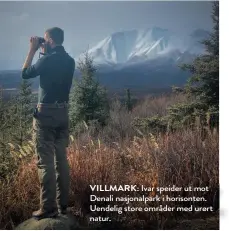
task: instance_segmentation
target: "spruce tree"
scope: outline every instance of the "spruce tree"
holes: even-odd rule
[[[213,2],[212,13],[212,17],[214,25],[212,31],[209,35],[209,38],[201,42],[205,47],[205,53],[199,56],[190,64],[184,64],[182,67],[183,70],[188,70],[192,75],[187,84],[184,90],[184,92],[192,98],[196,99],[192,102],[191,102],[193,109],[192,111],[195,111],[194,117],[196,115],[205,118],[208,116],[211,124],[215,126],[218,124],[219,116],[219,2]],[[171,117],[176,107],[173,107],[170,112]],[[186,116],[191,116],[190,112],[189,112]],[[190,108],[190,104],[188,107]]]
[[[31,83],[27,80],[22,80],[22,82],[20,86],[18,97],[16,101],[17,102],[16,109],[16,113],[17,113],[14,117],[15,126],[17,126],[17,136],[14,137],[16,141],[19,145],[22,145],[24,141],[28,138],[30,133],[29,130],[31,130],[32,122],[32,116],[33,108],[32,104],[33,98],[31,86]],[[13,111],[16,108],[12,108]]]
[[[107,122],[109,115],[109,106],[106,92],[104,88],[100,86],[98,81],[95,79],[96,71],[97,71],[92,59],[86,51],[83,59],[78,62],[78,68],[81,74],[81,79],[77,81],[74,81],[72,90],[70,96],[70,112],[69,110],[71,129],[72,131],[77,129],[78,125],[82,123],[84,120],[87,124],[93,121],[97,121],[100,125],[104,126]]]

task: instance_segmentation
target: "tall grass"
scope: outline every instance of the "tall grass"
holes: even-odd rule
[[[219,135],[217,130],[208,129],[203,139],[199,126],[195,129],[185,129],[168,134],[158,134],[156,137],[151,134],[139,134],[134,131],[130,123],[134,113],[140,112],[140,105],[136,107],[132,115],[116,104],[113,108],[111,113],[112,117],[110,124],[95,137],[89,128],[85,129],[85,133],[80,137],[72,137],[71,143],[68,149],[68,157],[71,170],[70,205],[73,213],[77,214],[79,213],[85,217],[90,216],[89,205],[90,204],[89,197],[91,193],[89,184],[114,185],[134,184],[148,186],[166,186],[170,185],[185,186],[209,186],[210,190],[205,196],[207,200],[206,204],[212,205],[214,194],[219,185]],[[31,217],[31,213],[39,207],[39,187],[35,156],[30,159],[22,159],[15,175],[8,179],[0,182],[0,229],[11,229],[21,222]],[[178,214],[174,213],[159,213],[131,213],[120,216],[112,214],[113,221],[122,224],[121,228],[132,228],[159,229],[167,227],[166,222],[169,218],[173,218]],[[158,109],[162,114],[164,109],[169,104],[163,97],[159,100],[163,105],[158,104]],[[94,225],[84,219],[87,229],[94,228]],[[156,110],[158,103],[149,103]],[[106,193],[100,193],[100,195],[106,195]],[[121,193],[117,191],[117,196]],[[152,194],[147,193],[148,196]]]
[[[218,187],[218,133],[210,130],[204,141],[201,140],[197,131],[185,130],[187,131],[177,132],[168,136],[164,135],[156,138],[152,136],[136,137],[130,142],[126,143],[123,148],[118,142],[112,147],[105,146],[100,139],[96,142],[92,140],[83,146],[78,145],[77,141],[73,141],[68,151],[68,157],[71,169],[71,181],[70,206],[77,211],[80,207],[85,215],[89,212],[89,196],[91,192],[89,189],[89,184],[136,184],[148,186],[166,186],[174,184],[178,186],[209,186],[212,190],[207,196],[209,205],[212,203],[214,190]],[[11,228],[18,223],[23,221],[31,216],[31,212],[39,207],[39,187],[36,169],[35,160],[33,159],[29,162],[22,162],[19,168],[17,175],[10,181],[1,184],[0,211],[0,223],[2,229]]]

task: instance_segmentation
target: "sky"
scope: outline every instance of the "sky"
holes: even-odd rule
[[[65,33],[65,37],[64,46],[69,54],[76,58],[80,54],[93,46],[112,33],[132,29],[139,29],[150,28],[155,26],[167,29],[178,34],[190,34],[193,30],[201,28],[207,30],[211,30],[212,26],[211,14],[212,8],[211,2],[207,1],[200,2],[174,1],[163,2],[147,1],[122,2],[118,1],[96,2],[92,1],[72,2],[27,2],[23,1],[21,2],[0,2],[0,31],[1,35],[0,50],[0,70],[15,69],[20,69],[22,66],[27,54],[29,46],[29,38],[32,36],[43,36],[46,29],[55,26],[61,27]]]

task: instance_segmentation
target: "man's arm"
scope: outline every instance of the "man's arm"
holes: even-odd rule
[[[27,59],[26,59],[25,63],[22,70],[22,77],[23,79],[27,79],[34,78],[38,76],[43,72],[45,68],[46,58],[44,55],[42,58],[41,58],[33,65],[29,64],[31,65],[27,67],[24,67],[26,63]],[[30,62],[31,56],[30,58],[30,53],[29,53],[27,58],[28,58],[28,63]],[[33,60],[33,57],[32,58]]]
[[[36,64],[32,65],[31,65],[35,54],[38,49],[40,45],[39,46],[39,41],[37,37],[31,37],[30,42],[30,48],[27,56],[23,66],[22,69],[22,78],[25,79],[33,78],[41,74],[42,70],[44,67],[44,59],[39,59]]]
[[[36,52],[37,51],[33,50],[30,49],[27,56],[23,66],[22,69],[24,69],[30,67],[32,63],[32,61]]]

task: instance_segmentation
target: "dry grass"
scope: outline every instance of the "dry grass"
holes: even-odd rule
[[[170,185],[185,186],[209,186],[211,190],[205,196],[208,200],[207,204],[212,205],[214,193],[219,186],[219,135],[217,130],[208,130],[203,138],[201,134],[201,128],[192,129],[185,129],[168,134],[160,134],[156,137],[150,134],[144,135],[138,134],[132,127],[131,123],[136,116],[142,118],[158,114],[165,115],[167,107],[177,102],[183,102],[187,99],[181,95],[175,96],[164,96],[153,99],[148,98],[138,104],[131,114],[124,110],[118,102],[114,103],[111,108],[111,119],[109,125],[94,136],[92,131],[89,127],[81,136],[74,139],[68,149],[68,157],[71,169],[70,206],[73,212],[80,210],[82,215],[89,215],[89,197],[91,193],[89,186],[90,184],[113,185],[135,184],[147,186],[166,186]],[[34,158],[30,159],[23,159],[15,175],[11,177],[6,181],[0,181],[0,229],[11,229],[21,222],[31,217],[31,213],[39,207],[39,187],[36,164]],[[166,222],[171,218],[178,217],[176,213],[159,214],[157,213],[130,213],[125,216],[115,216],[113,212],[112,218],[117,221],[122,220],[122,226],[112,223],[112,227],[118,229],[126,228],[137,229],[161,229],[167,227]],[[85,222],[88,229],[93,228],[90,223]],[[106,193],[100,193],[100,195],[106,195]],[[98,229],[102,229],[101,225]],[[152,194],[147,193],[148,196]],[[104,227],[108,229],[111,227]]]
[[[162,116],[166,115],[167,111],[167,108],[179,102],[182,103],[182,102],[186,102],[189,100],[185,95],[181,94],[173,94],[169,95],[164,95],[157,97],[148,96],[146,97],[137,104],[133,111],[133,116],[142,118],[149,117],[156,115]]]
[[[218,149],[218,131],[209,131],[204,141],[201,140],[200,135],[198,131],[185,130],[173,134],[156,137],[149,135],[141,138],[135,136],[133,140],[124,144],[115,143],[112,147],[105,145],[102,140],[92,141],[89,136],[86,146],[77,145],[78,141],[73,141],[69,149],[68,156],[71,169],[71,181],[70,206],[76,210],[81,207],[84,213],[89,213],[89,199],[90,191],[88,188],[89,184],[138,184],[148,186],[166,186],[174,184],[180,186],[186,186],[190,185],[199,186],[210,186],[212,190],[218,187],[218,166],[219,162]],[[0,219],[1,229],[10,229],[31,216],[31,212],[38,207],[39,188],[35,162],[33,158],[30,162],[22,162],[20,166],[17,174],[11,181],[2,183],[0,187],[0,212],[1,216]],[[140,218],[148,222],[157,220],[159,218],[155,214],[147,214]],[[128,216],[125,225],[129,224],[133,225],[134,219],[139,218],[139,214],[132,213],[132,217]],[[209,192],[207,196],[210,205],[213,197],[213,192]],[[156,227],[162,227],[162,224],[157,222],[155,223]]]

